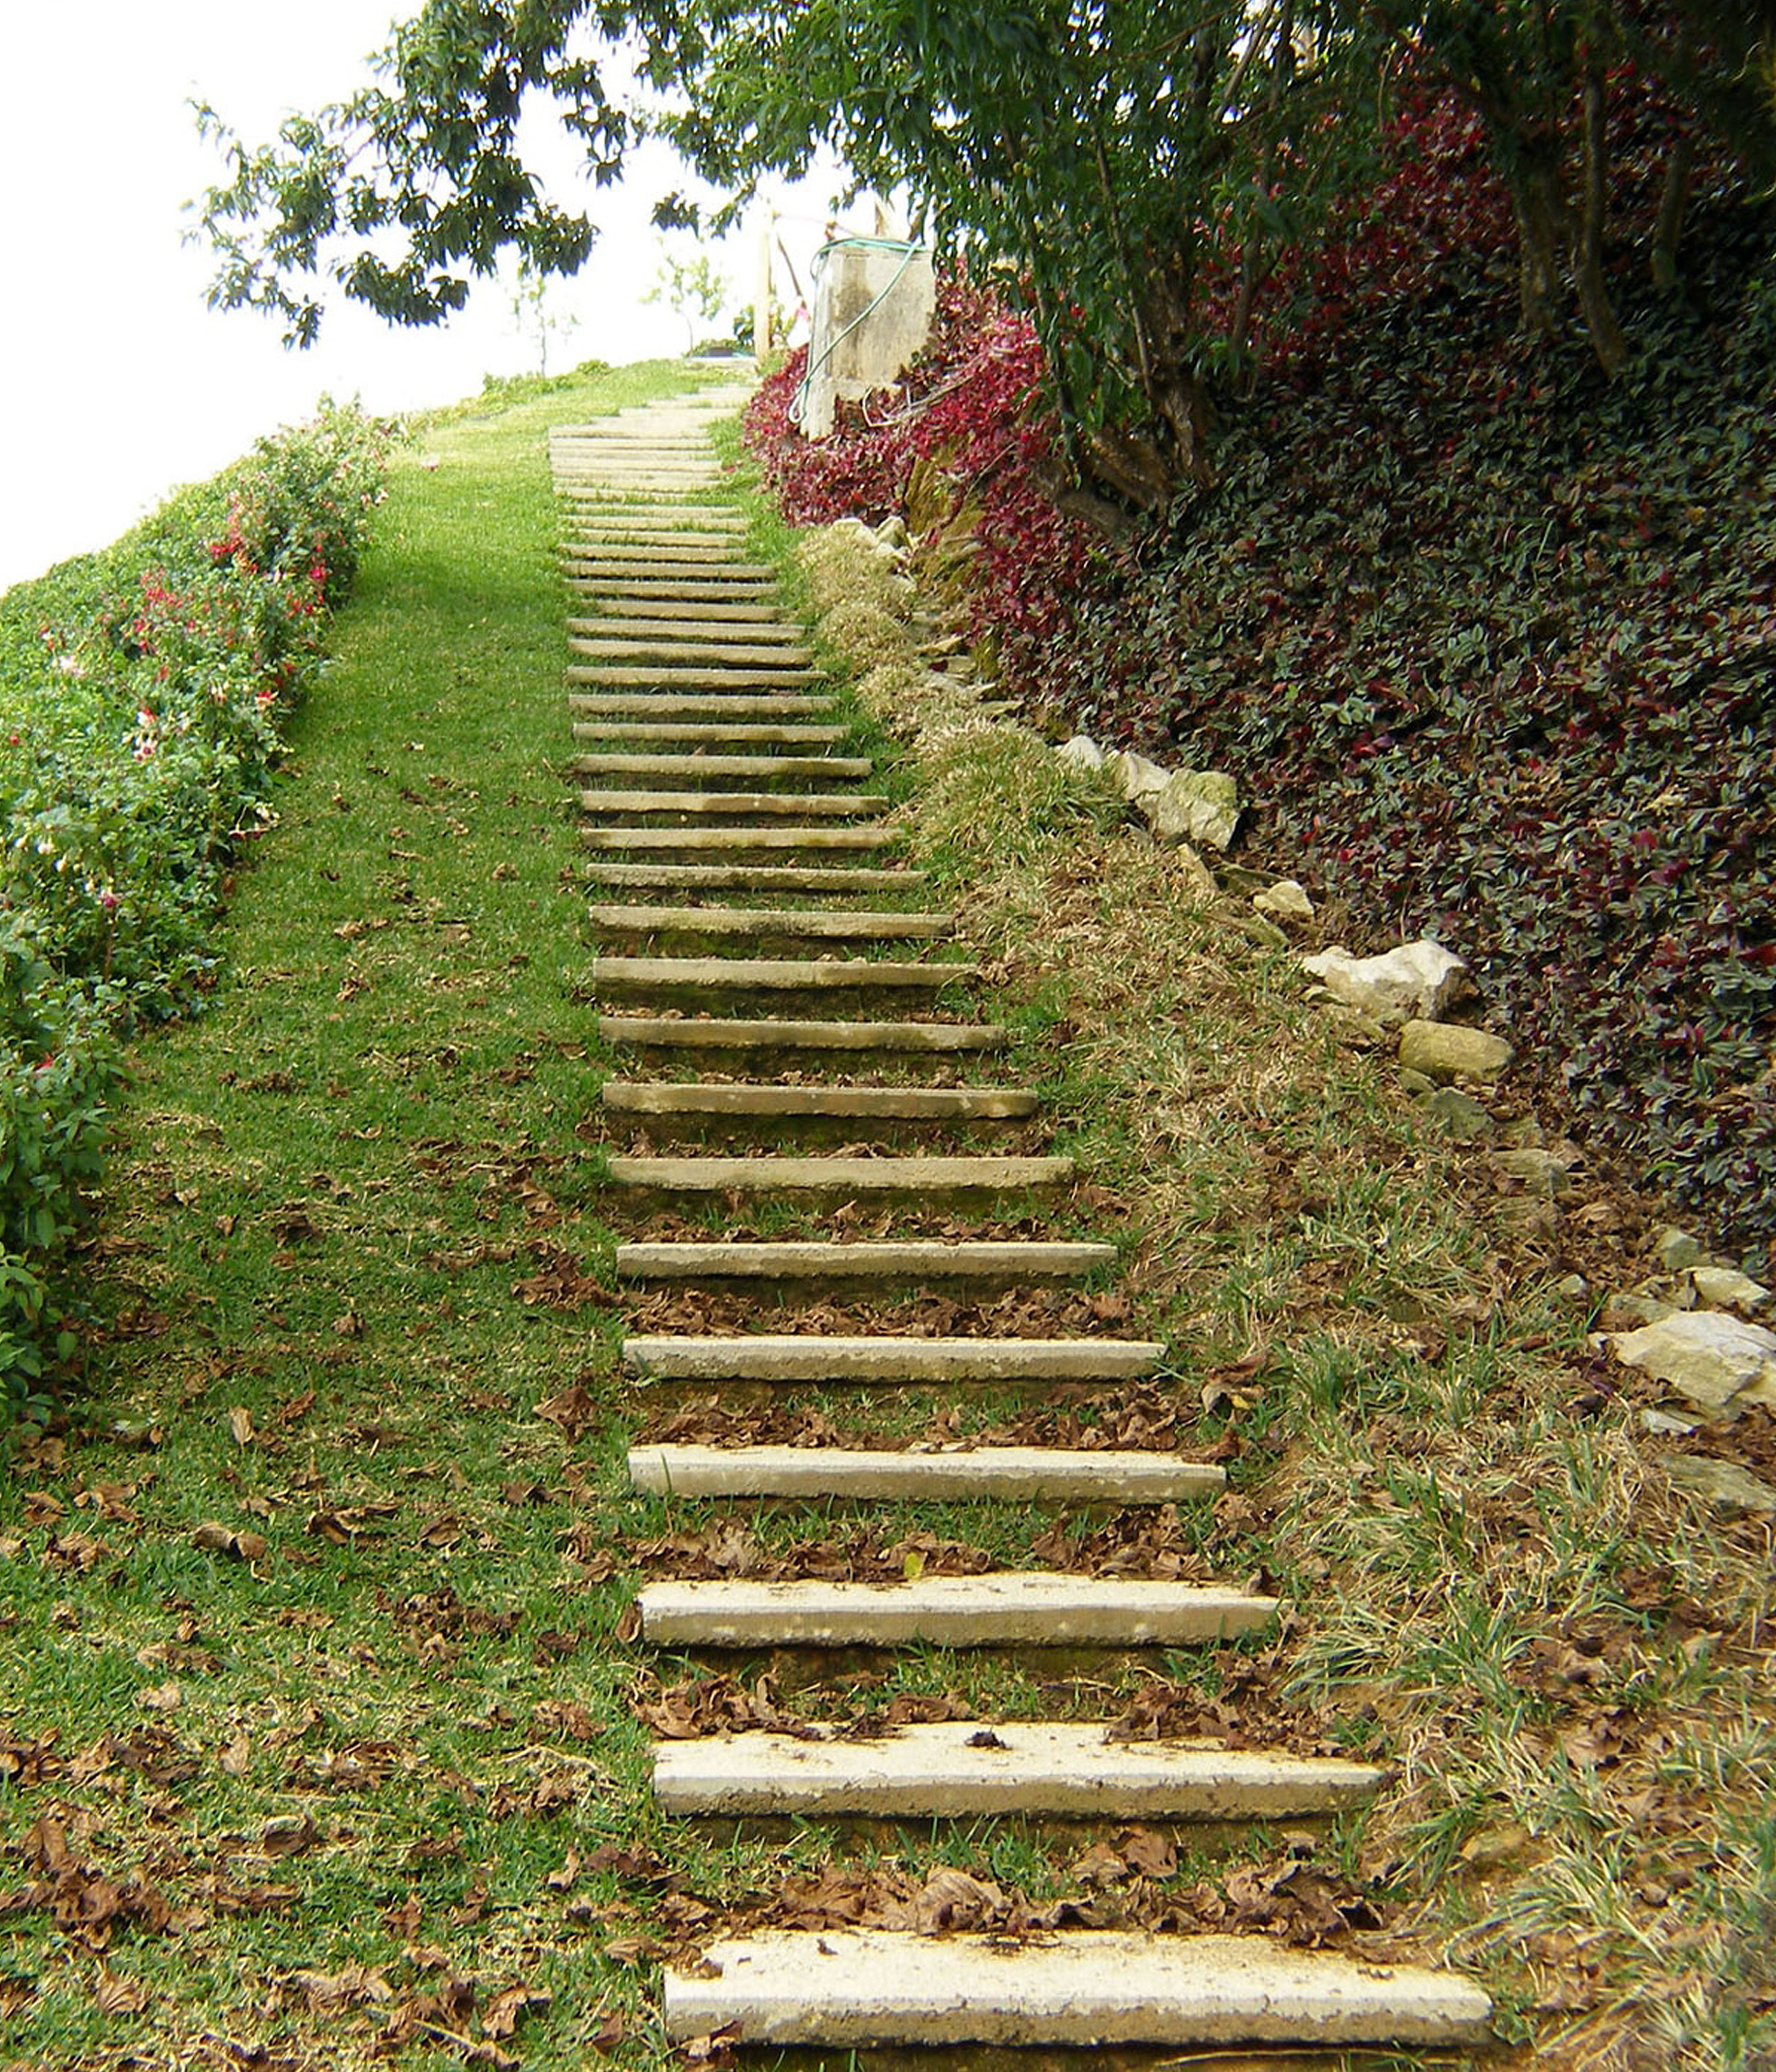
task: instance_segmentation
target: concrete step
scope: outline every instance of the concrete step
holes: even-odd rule
[[[817,670],[780,667],[705,664],[584,663],[570,665],[564,673],[569,686],[593,689],[655,689],[686,694],[794,690],[826,681]]]
[[[700,667],[743,668],[771,666],[805,670],[813,663],[812,650],[805,645],[746,639],[674,639],[665,637],[627,636],[598,638],[573,636],[567,643],[569,652],[594,662],[620,661],[626,657],[650,657],[660,663]]]
[[[608,510],[594,516],[582,512],[573,516],[561,534],[563,543],[570,547],[601,550],[609,546],[635,546],[679,552],[716,548],[732,554],[736,543],[728,534],[712,529],[625,521],[610,516]]]
[[[784,1051],[865,1053],[911,1056],[978,1052],[1005,1047],[1009,1034],[1002,1025],[946,1022],[852,1021],[825,1022],[790,1019],[600,1016],[597,1026],[601,1038],[612,1044],[637,1048],[733,1054]],[[613,1174],[619,1164],[633,1170],[626,1183],[718,1192],[731,1184],[736,1164],[758,1170],[737,1177],[741,1185],[781,1186],[786,1182],[780,1161],[612,1161]],[[797,1170],[814,1168],[808,1182],[796,1177],[788,1183],[801,1187],[830,1175],[833,1190],[856,1189],[865,1177],[890,1186],[882,1170],[903,1161],[790,1161]],[[835,1164],[868,1171],[835,1173]],[[650,1178],[646,1170],[656,1167],[663,1176]],[[920,1161],[928,1176],[933,1161]]]
[[[1115,1247],[1107,1244],[1058,1242],[839,1241],[627,1242],[618,1246],[614,1262],[620,1277],[651,1282],[733,1281],[758,1284],[984,1284],[1018,1285],[1077,1279],[1115,1265]]]
[[[599,600],[611,599],[627,604],[648,601],[675,605],[735,603],[770,604],[775,611],[777,586],[774,578],[762,577],[716,582],[707,578],[639,577],[621,573],[601,575],[569,564],[565,570],[569,589],[576,595]]]
[[[788,1085],[746,1083],[639,1082],[611,1080],[601,1088],[601,1102],[608,1111],[642,1119],[864,1119],[958,1123],[1024,1120],[1035,1114],[1039,1104],[1036,1095],[1016,1089]]]
[[[617,500],[592,489],[572,486],[557,489],[558,500],[578,523],[598,526],[671,527],[720,535],[744,534],[749,528],[746,515],[731,506],[703,503],[630,503]]]
[[[933,1156],[868,1157],[769,1156],[748,1157],[611,1157],[607,1166],[611,1184],[668,1195],[796,1196],[834,1203],[872,1196],[916,1207],[966,1194],[1015,1195],[1069,1186],[1075,1177],[1073,1161],[1064,1157]],[[853,1024],[810,1025],[868,1032],[896,1031],[896,1025]],[[880,1035],[850,1047],[903,1051],[913,1047],[887,1042]],[[658,1047],[669,1040],[656,1034],[650,1039]],[[627,1040],[613,1033],[609,1041]]]
[[[614,585],[611,597],[600,601],[600,613],[635,622],[652,622],[715,629],[784,626],[792,635],[801,632],[799,626],[787,625],[778,604],[767,601],[684,601],[672,598],[634,597]]]
[[[595,958],[591,974],[592,994],[602,1000],[641,996],[716,1000],[726,994],[802,996],[874,992],[935,995],[952,982],[978,977],[978,967],[959,964],[924,964],[865,958],[758,958],[733,957],[689,957],[601,956]]]
[[[753,643],[801,647],[806,643],[805,630],[798,623],[790,623],[768,614],[746,620],[680,614],[671,615],[612,612],[596,615],[571,617],[567,622],[569,635],[597,639],[622,638],[649,641],[668,639],[692,643],[741,639]]]
[[[892,869],[722,864],[615,864],[601,862],[585,865],[584,874],[588,882],[612,888],[737,891],[753,894],[871,894],[915,890],[924,882],[924,873]]]
[[[725,790],[703,792],[627,789],[614,788],[584,789],[579,796],[581,811],[595,815],[673,815],[703,817],[853,818],[882,813],[890,803],[882,795],[853,793],[768,792]]]
[[[712,1942],[696,1964],[668,1968],[664,1975],[664,2023],[671,2042],[721,2033],[746,2046],[811,2046],[835,2051],[883,2046],[987,2045],[1091,2048],[1142,2044],[1196,2049],[1247,2045],[1483,2047],[1490,2037],[1491,2002],[1478,1988],[1451,1974],[1353,1956],[1295,1951],[1264,1936],[1161,1934],[1085,1929],[1022,1942],[987,1933],[937,1936],[870,1929],[771,1931]]]
[[[1212,1496],[1225,1488],[1225,1471],[1163,1453],[994,1446],[937,1452],[852,1450],[822,1446],[752,1446],[729,1447],[653,1444],[633,1447],[627,1458],[631,1487],[682,1497],[767,1497],[956,1502],[996,1500],[1016,1503],[1076,1502],[1151,1505]]]
[[[1035,1571],[1005,1571],[967,1576],[922,1576],[916,1582],[876,1584],[818,1580],[765,1582],[737,1580],[655,1583],[638,1595],[643,1639],[650,1645],[676,1648],[751,1649],[786,1646],[907,1646],[921,1643],[958,1648],[1006,1646],[1120,1648],[1212,1644],[1261,1630],[1273,1620],[1277,1600],[1220,1586],[1097,1577]]]
[[[905,913],[862,909],[773,909],[720,906],[690,906],[595,904],[588,908],[588,924],[601,935],[630,936],[683,936],[745,942],[775,939],[804,941],[931,941],[943,939],[953,932],[954,916],[947,913]]]
[[[858,758],[656,753],[616,751],[576,756],[570,765],[574,775],[587,777],[633,776],[661,779],[782,779],[866,780],[875,772],[873,759]]]
[[[659,721],[699,719],[712,722],[786,720],[831,712],[833,698],[801,694],[678,695],[667,694],[635,692],[602,694],[575,693],[567,699],[570,713],[593,717],[652,716]]]
[[[1222,1747],[1107,1742],[1101,1724],[1040,1722],[980,1722],[967,1720],[906,1726],[872,1740],[805,1739],[785,1734],[755,1732],[661,1743],[653,1751],[653,1796],[664,1811],[682,1816],[868,1817],[899,1819],[1018,1815],[1131,1820],[1251,1821],[1322,1816],[1363,1806],[1374,1797],[1387,1777],[1379,1768],[1349,1761]]]
[[[786,852],[807,856],[877,851],[893,847],[898,838],[893,831],[877,826],[670,826],[628,825],[611,826],[584,826],[578,831],[581,846],[597,850],[661,854],[719,853],[731,858]]]
[[[851,730],[841,724],[808,725],[708,722],[581,721],[572,723],[572,737],[580,741],[611,741],[657,745],[662,752],[706,746],[718,753],[727,748],[738,754],[774,746],[792,749],[835,746],[846,740]]]
[[[568,539],[561,543],[561,557],[577,571],[583,566],[626,578],[633,572],[653,580],[678,579],[707,582],[775,580],[777,572],[770,564],[745,560],[729,542],[714,541],[669,550],[648,546],[609,544],[584,546]]]
[[[873,1337],[750,1334],[721,1336],[632,1335],[623,1342],[624,1371],[644,1378],[703,1382],[741,1381],[795,1385],[835,1382],[936,1384],[987,1382],[1097,1382],[1136,1380],[1150,1374],[1165,1353],[1158,1342],[1101,1339],[1028,1339]]]

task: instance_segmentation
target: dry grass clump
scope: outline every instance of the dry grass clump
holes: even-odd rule
[[[887,617],[905,620],[912,610],[913,586],[899,568],[894,556],[884,550],[866,529],[854,521],[843,521],[805,535],[797,543],[797,558],[816,609],[824,614],[841,605],[868,605]]]
[[[886,611],[873,602],[844,598],[822,613],[818,626],[822,638],[858,666],[873,667],[899,661],[916,651],[916,643],[906,621]]]

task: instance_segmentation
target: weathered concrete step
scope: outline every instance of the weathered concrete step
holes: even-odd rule
[[[920,1643],[964,1648],[999,1646],[1135,1647],[1211,1644],[1260,1630],[1273,1620],[1277,1600],[1221,1586],[1098,1577],[1037,1571],[1005,1571],[967,1576],[924,1576],[907,1583],[719,1581],[655,1583],[638,1596],[643,1638],[656,1646],[748,1649],[788,1645],[899,1647]]]
[[[883,813],[890,802],[880,795],[854,793],[767,792],[718,790],[706,792],[634,790],[613,788],[584,790],[579,796],[581,811],[597,815],[637,814],[746,817],[857,817]]]
[[[588,910],[589,925],[603,934],[681,934],[740,940],[771,937],[843,941],[937,940],[952,933],[954,917],[948,913],[908,913],[858,909],[771,909],[718,906],[692,906],[595,904]]]
[[[1044,2047],[1130,2045],[1481,2046],[1489,2040],[1492,2004],[1480,1989],[1459,1977],[1421,1968],[1290,1949],[1266,1937],[1154,1935],[1107,1930],[1076,1930],[1022,1942],[990,1934],[928,1936],[871,1929],[771,1931],[712,1943],[698,1964],[664,1972],[664,2023],[669,2041],[726,2033],[744,2044],[852,2049],[873,2046],[992,2045]]]
[[[1166,1349],[1158,1342],[1101,1339],[1028,1339],[865,1337],[752,1334],[727,1336],[632,1335],[623,1342],[622,1361],[626,1372],[648,1378],[696,1382],[752,1381],[792,1384],[843,1381],[914,1383],[992,1382],[1107,1382],[1140,1378],[1152,1372]]]
[[[770,893],[864,895],[916,889],[925,881],[925,874],[906,870],[763,865],[617,864],[601,862],[586,864],[583,873],[588,882],[613,888],[743,891],[753,894]]]
[[[618,501],[596,488],[576,483],[557,484],[557,500],[579,521],[597,524],[665,527],[722,534],[746,533],[749,525],[746,515],[732,506],[704,502],[652,503]]]
[[[865,1119],[955,1123],[1018,1120],[1034,1115],[1039,1104],[1035,1094],[1016,1089],[833,1086],[682,1082],[638,1082],[607,1080],[600,1091],[601,1104],[613,1112],[642,1118]]]
[[[644,664],[586,663],[569,665],[564,674],[570,686],[610,688],[652,688],[688,693],[797,689],[824,681],[817,670],[733,665]]]
[[[661,1743],[653,1749],[653,1794],[663,1810],[679,1815],[926,1818],[1007,1815],[1233,1822],[1323,1815],[1364,1805],[1379,1792],[1387,1773],[1370,1764],[1222,1747],[1107,1742],[1103,1726],[1076,1722],[980,1722],[966,1720],[908,1726],[870,1741],[805,1739],[785,1734],[756,1732]]]
[[[672,1194],[803,1195],[834,1201],[870,1195],[900,1200],[914,1205],[967,1192],[1020,1193],[1062,1187],[1071,1183],[1075,1173],[1071,1159],[1004,1156],[873,1157],[766,1156],[747,1157],[612,1157],[607,1163],[612,1184]],[[895,1025],[857,1023],[809,1026],[879,1032]],[[885,1042],[879,1036],[868,1048],[906,1049],[911,1046]],[[652,1040],[656,1046],[669,1040],[656,1035]],[[631,1042],[613,1033],[609,1040]]]
[[[627,523],[602,513],[594,518],[580,514],[563,531],[563,541],[570,547],[601,550],[610,546],[627,546],[698,552],[710,548],[731,552],[735,541],[728,534],[715,529],[698,529],[635,521]]]
[[[632,1487],[680,1497],[789,1497],[961,1501],[990,1499],[1015,1502],[1064,1501],[1159,1504],[1216,1494],[1225,1487],[1225,1471],[1162,1453],[996,1446],[940,1452],[873,1450],[774,1446],[727,1447],[653,1444],[631,1448],[627,1463]]]
[[[682,1050],[726,1054],[787,1051],[877,1053],[908,1055],[946,1055],[1004,1048],[1010,1038],[1003,1025],[945,1022],[852,1021],[824,1022],[783,1018],[740,1019],[601,1016],[597,1032],[607,1042],[642,1049]],[[625,1167],[624,1183],[716,1193],[732,1185],[811,1187],[857,1192],[866,1178],[891,1188],[893,1178],[882,1169],[916,1161],[929,1177],[936,1165],[979,1166],[982,1161],[673,1160],[612,1160],[611,1171]],[[1072,1178],[1070,1160],[1018,1162],[1066,1166],[1069,1171],[1052,1183]],[[948,1187],[994,1183],[949,1179]],[[804,1176],[785,1179],[786,1166]],[[737,1166],[752,1170],[736,1176]]]
[[[601,602],[601,616],[591,623],[609,623],[605,614],[634,622],[676,624],[715,629],[782,626],[792,638],[802,634],[801,626],[784,622],[779,605],[769,601],[725,600],[720,601],[688,602],[672,598],[634,597],[614,585],[612,594]]]
[[[775,611],[777,586],[775,579],[762,577],[741,581],[731,580],[719,583],[704,579],[634,576],[625,574],[601,575],[568,568],[567,585],[575,594],[598,600],[609,599],[631,604],[646,601],[681,605],[693,603],[716,604],[729,602],[767,605]]]
[[[570,713],[605,716],[654,715],[663,720],[699,719],[723,723],[731,720],[791,719],[831,712],[834,699],[802,694],[680,695],[647,692],[601,694],[583,693],[571,694],[567,700]]]
[[[835,745],[846,739],[851,730],[839,724],[809,725],[706,722],[682,723],[608,720],[601,722],[576,721],[571,727],[575,739],[658,744],[661,750],[705,745],[718,752],[725,747],[742,754],[755,747],[809,748]]]
[[[662,637],[591,638],[574,635],[567,641],[569,652],[593,661],[617,661],[627,657],[651,656],[660,663],[728,668],[781,665],[784,669],[806,669],[812,662],[812,650],[805,645],[753,640],[677,639]]]
[[[617,751],[576,756],[570,767],[579,776],[643,776],[657,778],[826,779],[866,780],[876,770],[873,758],[856,758],[656,753]]]
[[[719,996],[725,993],[801,995],[884,991],[934,995],[954,980],[978,977],[978,967],[959,964],[923,964],[862,958],[753,958],[734,957],[692,957],[599,956],[593,960],[590,983],[594,997],[612,1000],[635,996]]]
[[[669,550],[650,546],[612,544],[582,545],[570,540],[561,542],[561,557],[577,571],[583,566],[625,577],[635,573],[654,580],[678,579],[707,582],[775,580],[776,571],[770,564],[745,560],[726,542],[714,542]]]
[[[625,638],[650,641],[666,639],[700,643],[743,639],[749,643],[780,646],[805,645],[807,634],[801,626],[766,616],[739,622],[728,617],[614,613],[571,617],[567,622],[569,635],[597,639]]]
[[[880,1240],[847,1242],[826,1241],[625,1242],[616,1247],[616,1272],[624,1278],[648,1281],[712,1280],[797,1284],[990,1282],[1017,1284],[1076,1279],[1115,1265],[1115,1247],[1099,1243],[1031,1241]]]
[[[578,837],[583,846],[601,850],[665,852],[720,852],[733,856],[788,852],[808,855],[866,852],[892,847],[897,838],[893,831],[877,826],[581,826]]]

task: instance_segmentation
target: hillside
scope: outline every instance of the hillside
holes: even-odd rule
[[[828,448],[797,448],[779,414],[793,366],[754,414],[754,444],[796,516],[881,517],[911,503],[924,566],[1005,689],[1056,741],[1078,730],[1171,765],[1229,770],[1247,802],[1236,861],[1303,879],[1320,905],[1322,937],[1366,951],[1425,932],[1461,953],[1478,972],[1486,1019],[1519,1047],[1549,1118],[1582,1136],[1595,1163],[1764,1270],[1776,1232],[1776,301],[1770,209],[1718,170],[1697,185],[1680,289],[1655,295],[1631,237],[1612,253],[1612,282],[1639,355],[1612,384],[1581,341],[1549,348],[1520,337],[1510,217],[1470,121],[1432,104],[1398,126],[1392,166],[1351,233],[1274,287],[1261,324],[1268,355],[1252,382],[1218,389],[1217,486],[1175,506],[1169,524],[1111,542],[1047,499],[1058,431],[1032,393],[1042,363],[1029,327],[979,287],[954,282],[931,349],[904,396],[856,414]]]

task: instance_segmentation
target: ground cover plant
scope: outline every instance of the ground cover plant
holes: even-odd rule
[[[1424,95],[1396,123],[1371,206],[1349,235],[1277,270],[1254,321],[1262,362],[1217,389],[1216,486],[1118,551],[1045,499],[1059,433],[1035,384],[1035,335],[1002,308],[988,320],[977,288],[953,282],[929,352],[903,393],[865,405],[820,445],[796,440],[784,415],[796,368],[767,384],[750,418],[754,448],[793,513],[910,512],[940,594],[963,571],[954,614],[1010,694],[1056,739],[1077,727],[1169,763],[1230,768],[1248,799],[1243,860],[1307,879],[1353,949],[1431,932],[1476,964],[1489,1011],[1529,1056],[1551,1108],[1639,1182],[1667,1189],[1681,1213],[1765,1264],[1776,1225],[1776,826],[1769,783],[1776,730],[1767,681],[1776,613],[1770,212],[1721,165],[1697,162],[1680,287],[1658,291],[1641,270],[1659,193],[1655,125],[1629,129],[1617,160],[1621,219],[1609,280],[1639,349],[1612,381],[1587,350],[1522,336],[1511,213],[1476,119],[1452,100]]]
[[[45,1374],[77,1351],[78,1335],[45,1282],[81,1221],[83,1191],[94,1182],[128,1032],[191,1009],[213,983],[216,928],[227,875],[270,817],[270,778],[287,722],[318,666],[325,622],[347,592],[380,496],[387,435],[354,411],[328,409],[314,423],[277,434],[212,481],[181,493],[114,546],[11,589],[0,602],[0,809],[6,834],[0,894],[0,1445],[17,1423],[45,1408]]]

